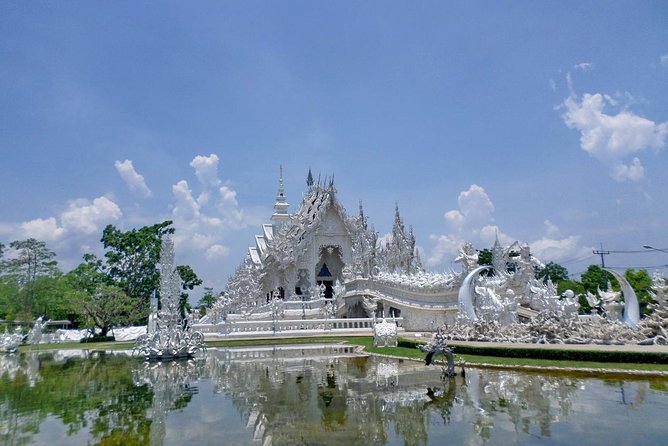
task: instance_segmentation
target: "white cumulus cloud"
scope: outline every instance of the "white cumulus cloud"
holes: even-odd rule
[[[666,139],[668,135],[668,122],[658,123],[623,109],[613,114],[607,113],[605,108],[617,105],[616,101],[609,96],[598,93],[592,94],[583,94],[580,100],[573,93],[563,101],[562,108],[566,111],[561,115],[567,127],[580,131],[580,145],[583,150],[609,167],[611,176],[618,181],[638,181],[644,178],[644,169],[639,158],[635,157],[628,163],[627,158],[644,150],[651,149],[658,151],[664,148]]]
[[[218,176],[218,170],[219,156],[212,154],[207,157],[207,156],[198,155],[192,160],[190,164],[195,170],[195,174],[200,182],[207,187],[217,187],[221,182]]]
[[[427,264],[431,266],[437,265],[445,260],[449,260],[455,256],[459,248],[467,241],[481,243],[481,236],[487,238],[489,231],[481,233],[482,229],[490,225],[493,221],[494,205],[484,188],[473,183],[467,190],[461,192],[458,197],[458,209],[450,210],[444,213],[444,219],[449,234],[439,235],[431,234],[430,239],[436,243],[427,258]]]
[[[142,197],[149,197],[152,195],[152,191],[148,187],[145,182],[145,178],[135,170],[132,160],[126,160],[124,161],[116,161],[114,165],[119,174],[131,191],[137,191]]]
[[[85,199],[75,200],[69,203],[68,209],[62,213],[60,218],[63,226],[67,231],[80,232],[85,234],[89,234],[99,232],[101,227],[119,219],[122,217],[122,212],[119,206],[115,202],[104,196],[93,199],[92,203]]]
[[[197,219],[200,215],[200,205],[194,198],[191,190],[186,180],[181,180],[171,187],[175,201],[175,204],[173,210],[173,216],[178,220],[186,220]]]
[[[465,242],[470,242],[478,249],[490,248],[498,238],[500,244],[508,246],[519,239],[502,231],[494,222],[493,213],[495,208],[491,199],[483,187],[474,184],[470,186],[468,190],[461,192],[458,199],[458,209],[448,211],[444,215],[446,226],[446,233],[429,235],[433,245],[427,257],[426,264],[432,267],[451,262],[458,254],[459,250]],[[578,236],[562,237],[559,228],[547,219],[544,223],[545,229],[542,237],[529,243],[532,253],[545,262],[564,260],[585,255],[591,252],[591,248],[580,246]]]
[[[191,185],[184,178],[172,186],[173,201],[172,215],[177,232],[174,240],[178,248],[203,257],[209,260],[220,259],[228,254],[229,248],[222,242],[229,231],[246,227],[245,216],[237,200],[237,193],[229,184],[225,184],[221,179],[218,171],[219,159],[217,155],[212,154],[208,156],[199,155],[193,158],[190,164],[198,181]]]
[[[65,229],[58,226],[58,221],[53,217],[45,219],[39,218],[21,223],[20,226],[24,237],[29,238],[33,238],[45,241],[53,241],[58,239],[65,233]]]

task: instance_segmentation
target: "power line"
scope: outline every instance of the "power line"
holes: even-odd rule
[[[651,250],[646,249],[644,250],[612,250],[608,251],[611,253],[630,254],[645,253],[643,254],[652,253],[656,250]],[[659,249],[655,249],[659,251],[662,251]],[[668,251],[668,248],[664,249]]]
[[[608,266],[605,268],[614,269],[618,269],[622,270],[629,269],[657,269],[668,268],[668,264],[663,264],[663,265],[641,266]]]
[[[573,258],[562,262],[558,262],[562,265],[565,265],[578,262],[583,261],[590,258],[594,257],[594,254],[588,254],[588,255],[577,258]]]

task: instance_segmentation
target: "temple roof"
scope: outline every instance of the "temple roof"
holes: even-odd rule
[[[296,213],[289,215],[289,219],[279,228],[270,224],[264,224],[262,234],[255,237],[256,247],[249,250],[254,263],[259,266],[271,260],[267,257],[274,257],[274,261],[286,265],[295,260],[298,253],[306,249],[308,236],[318,228],[327,212],[332,209],[339,215],[349,235],[354,231],[354,224],[336,198],[336,191],[333,180],[329,179],[323,183],[319,182],[310,185]]]

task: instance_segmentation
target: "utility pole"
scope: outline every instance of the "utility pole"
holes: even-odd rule
[[[605,268],[604,256],[610,254],[610,251],[605,251],[604,252],[603,247],[601,242],[601,249],[599,250],[595,250],[594,249],[593,254],[602,256],[601,257],[601,268]]]

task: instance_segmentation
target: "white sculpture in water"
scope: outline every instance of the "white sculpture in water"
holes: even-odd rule
[[[148,333],[137,338],[134,350],[145,356],[146,360],[167,360],[187,358],[191,357],[198,351],[205,350],[204,337],[201,332],[192,330],[191,324],[185,319],[181,317],[179,306],[180,291],[179,286],[180,281],[178,273],[174,265],[174,248],[173,241],[169,237],[162,240],[160,259],[160,288],[161,308],[153,313]]]
[[[446,359],[446,365],[442,365],[442,379],[449,378],[456,376],[454,355],[452,349],[447,342],[448,337],[443,329],[439,328],[433,336],[430,342],[423,346],[418,346],[422,351],[426,352],[425,363],[428,366],[435,363],[436,356],[441,355]],[[462,376],[465,376],[464,361],[460,362],[462,371],[461,372]]]

